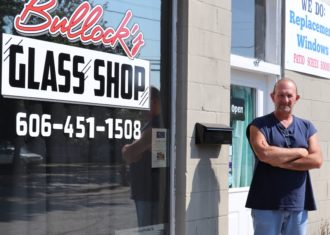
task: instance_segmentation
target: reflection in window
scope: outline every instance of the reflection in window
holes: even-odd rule
[[[150,62],[150,100],[151,110],[142,110],[96,105],[84,105],[75,103],[51,102],[43,100],[29,100],[0,97],[0,223],[0,234],[33,234],[37,235],[52,234],[85,234],[112,235],[141,234],[151,230],[161,234],[169,234],[169,161],[168,148],[163,151],[158,151],[154,154],[152,150],[155,133],[164,138],[168,145],[169,111],[169,77],[164,78],[164,74],[170,74],[169,68],[160,61],[169,61],[161,53],[161,46],[169,48],[168,41],[163,36],[171,34],[162,28],[163,24],[172,25],[162,20],[170,21],[170,13],[162,8],[167,2],[144,0],[139,1],[129,0],[121,1],[89,0],[92,6],[98,4],[104,7],[103,17],[99,23],[104,28],[112,27],[117,28],[127,10],[132,10],[133,14],[129,27],[134,23],[139,24],[139,29],[144,35],[145,45],[136,57]],[[25,2],[16,0],[0,6],[0,33],[17,34],[13,26],[14,17],[21,11]],[[126,56],[119,43],[114,48],[91,44],[85,45],[79,41],[71,42],[62,36],[52,37],[47,34],[30,38],[83,48],[90,51],[94,50]],[[58,8],[51,14],[69,18],[74,10],[85,0],[58,0]],[[57,124],[50,136],[17,135],[17,131],[32,133],[47,132],[50,123]],[[69,74],[72,67],[68,58],[64,63]],[[63,81],[63,77],[57,75],[57,66],[54,72],[56,79]],[[44,62],[35,60],[35,65],[39,66]],[[109,129],[114,130],[110,138]],[[31,16],[31,20],[41,20]],[[56,57],[54,65],[58,66]],[[42,119],[49,116],[52,119]],[[22,114],[18,120],[18,113]],[[141,136],[140,140],[135,136]]]

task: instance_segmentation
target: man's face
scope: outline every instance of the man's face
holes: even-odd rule
[[[272,99],[275,105],[275,111],[285,113],[291,113],[294,105],[299,98],[300,98],[296,90],[295,84],[290,81],[284,81],[278,83],[275,89],[275,92],[271,94]]]

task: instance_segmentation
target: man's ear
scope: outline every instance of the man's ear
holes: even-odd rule
[[[270,92],[270,96],[272,100],[273,101],[274,101],[274,97],[275,95],[273,91],[271,94]]]
[[[296,96],[296,100],[297,102],[300,98],[300,95],[297,94]]]

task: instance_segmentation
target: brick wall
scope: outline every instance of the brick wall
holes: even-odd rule
[[[318,210],[309,214],[309,228],[308,235],[330,235],[330,225],[328,228],[327,224],[330,224],[330,165],[330,158],[329,154],[330,148],[330,80],[326,79],[322,79],[294,72],[286,71],[286,77],[292,78],[296,81],[301,98],[296,105],[294,113],[298,116],[312,121],[318,130],[319,141],[322,149],[324,160],[323,166],[319,169],[311,170],[312,183],[317,202]]]
[[[228,234],[228,186],[227,182],[228,164],[228,146],[195,146],[194,127],[196,122],[204,122],[229,124],[230,88],[230,58],[231,2],[227,0],[223,1],[211,0],[186,0],[178,2],[179,6],[178,25],[178,41],[177,108],[177,137],[176,146],[177,150],[176,189],[176,234],[185,235],[212,234]]]

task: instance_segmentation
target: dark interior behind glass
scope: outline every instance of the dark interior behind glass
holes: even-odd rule
[[[155,105],[158,112],[153,115],[152,111],[102,105],[92,105],[42,100],[21,99],[0,97],[0,234],[111,234],[115,235],[136,234],[144,234],[149,229],[159,230],[159,234],[169,234],[169,202],[170,178],[169,174],[170,98],[170,37],[170,1],[152,1],[142,0],[114,1],[90,0],[92,6],[99,4],[103,6],[104,14],[99,23],[105,27],[116,27],[129,8],[134,14],[132,20],[140,25],[140,31],[144,32],[145,45],[136,58],[150,61],[150,86],[151,108]],[[126,133],[126,138],[109,138],[106,132],[95,132],[94,136],[85,135],[79,138],[59,130],[53,130],[49,137],[28,135],[22,136],[17,135],[18,120],[36,126],[43,115],[50,115],[52,122],[65,124],[70,116],[70,124],[76,126],[81,119],[87,134],[91,127],[89,122],[94,122],[95,126],[102,125],[108,120],[122,120],[122,128],[140,129],[141,133],[149,136],[143,144],[145,148],[137,159],[131,162],[123,159],[123,147],[134,143],[134,133]],[[23,8],[23,1],[6,1],[0,8],[1,45],[3,45],[2,33],[19,35],[13,27],[14,16]],[[151,152],[152,140],[152,129],[167,130],[166,143],[166,166],[160,167],[152,166]],[[91,44],[85,45],[80,42],[70,42],[63,36],[52,37],[48,34],[30,38],[120,55],[126,56],[119,44],[114,48]],[[51,14],[69,18],[73,11],[82,1],[58,0],[58,8]],[[36,60],[35,66],[42,62]],[[18,114],[24,114],[19,120]],[[32,133],[37,131],[32,128]]]

